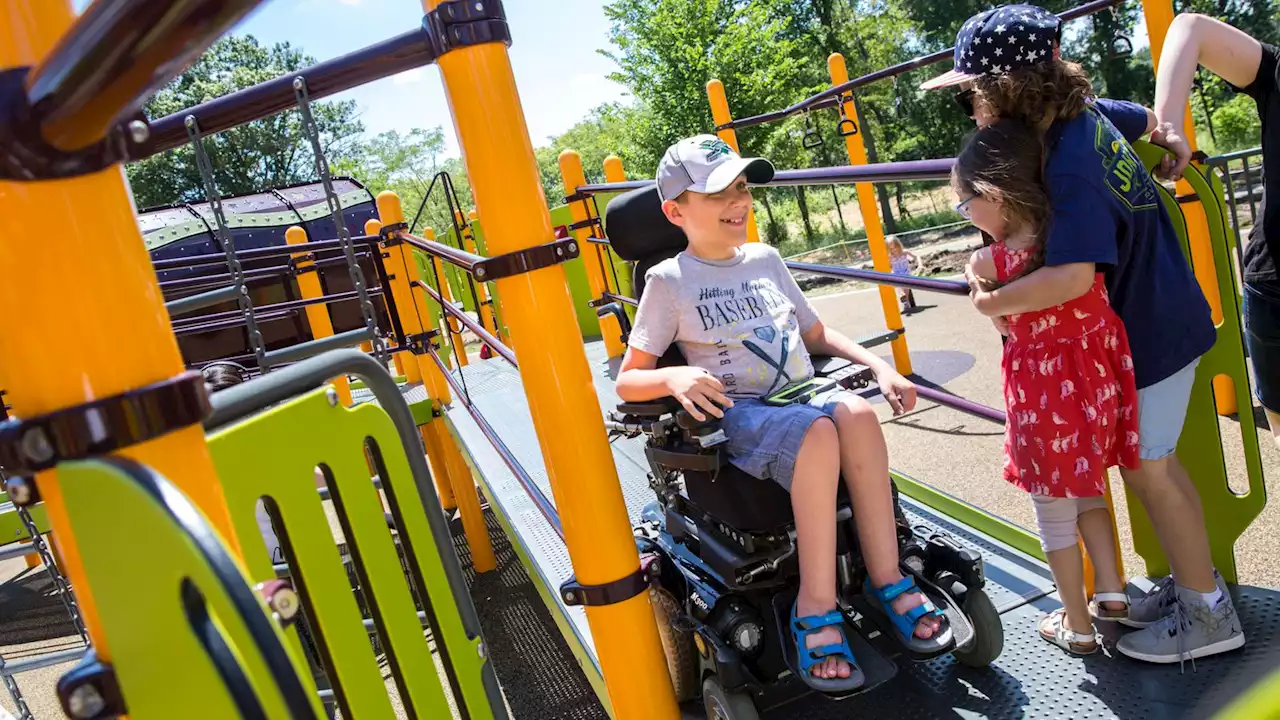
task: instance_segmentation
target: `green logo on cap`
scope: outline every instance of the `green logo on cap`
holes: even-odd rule
[[[719,139],[705,140],[699,143],[699,148],[706,151],[705,162],[711,162],[719,155],[728,155],[733,151],[725,142]]]

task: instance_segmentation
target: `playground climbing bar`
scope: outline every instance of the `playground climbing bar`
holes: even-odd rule
[[[793,271],[837,278],[859,280],[908,289],[916,289],[954,295],[969,295],[970,287],[966,282],[903,275],[820,264],[786,261],[787,267]]]
[[[514,367],[519,367],[515,356],[510,348],[481,325],[471,318],[453,302],[448,302],[434,289],[424,282],[420,281],[414,281],[413,285],[423,290],[449,314],[474,333],[483,342],[487,344],[500,356]]]
[[[938,159],[870,164],[784,170],[777,171],[771,182],[755,184],[752,187],[773,187],[914,181],[949,179],[955,158]],[[581,184],[575,189],[582,194],[623,192],[653,186],[653,180]]]

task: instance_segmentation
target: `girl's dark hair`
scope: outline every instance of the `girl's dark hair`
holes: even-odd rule
[[[993,125],[982,128],[970,135],[957,158],[953,173],[958,187],[966,193],[1000,201],[1005,221],[1013,228],[1029,231],[1037,242],[1033,259],[1019,277],[1043,265],[1045,235],[1051,218],[1051,205],[1044,179],[1044,147],[1041,135],[1034,128],[1017,121],[1005,119]]]
[[[215,362],[203,367],[201,372],[209,392],[216,392],[243,383],[246,379],[247,373],[243,367],[227,362]]]
[[[974,79],[975,101],[986,103],[999,118],[1019,121],[1044,133],[1055,120],[1071,120],[1084,111],[1093,94],[1093,88],[1087,74],[1080,65],[1058,59],[1047,62],[1020,68],[998,75],[984,74]]]

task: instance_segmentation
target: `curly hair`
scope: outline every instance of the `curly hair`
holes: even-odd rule
[[[1055,120],[1070,120],[1080,114],[1094,95],[1092,85],[1084,69],[1078,64],[1057,59],[1035,65],[1021,68],[998,75],[982,75],[974,79],[975,101],[984,102],[999,118],[1019,121],[1043,133]]]
[[[1044,147],[1038,131],[1026,124],[1015,120],[1003,119],[996,124],[979,129],[970,135],[956,159],[953,174],[955,185],[969,194],[1000,201],[1005,221],[1013,228],[1029,231],[1036,241],[1036,251],[1019,278],[1044,264],[1044,240],[1051,218],[1051,204],[1044,178]]]

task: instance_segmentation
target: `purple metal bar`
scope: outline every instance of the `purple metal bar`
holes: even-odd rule
[[[431,255],[439,257],[471,273],[477,264],[488,258],[475,254],[444,244],[407,233],[402,232],[397,235],[405,242]]]
[[[244,326],[244,321],[241,316],[217,321],[191,324],[173,328],[174,336],[181,336],[201,333]],[[296,311],[282,311],[278,312],[259,314],[255,313],[256,322],[262,323],[290,318]],[[240,314],[237,310],[236,315]]]
[[[237,258],[243,261],[279,257],[288,257],[296,253],[342,250],[341,240],[332,240],[312,241],[300,246],[278,246],[241,250],[236,251]],[[220,261],[225,265],[226,259],[224,253],[216,253],[159,260],[153,261],[153,269],[160,270],[183,268]],[[352,242],[358,244],[377,243],[380,239],[378,235],[360,235],[352,237]]]
[[[615,301],[635,307],[639,307],[639,301],[636,299],[607,292],[602,295],[606,299]]]
[[[877,272],[845,267],[787,261],[786,266],[794,271],[832,277],[860,280],[904,288],[958,295],[969,295],[970,286],[965,282]]]
[[[478,410],[470,403],[465,389],[454,376],[434,348],[429,348],[428,352],[451,387],[454,395],[467,411],[498,454],[552,528],[563,541],[565,536],[559,515],[554,505],[539,488],[497,433]]]
[[[778,171],[770,182],[753,185],[753,187],[773,187],[874,182],[890,182],[949,179],[955,158],[881,163],[859,166],[844,165],[832,167],[785,170]],[[586,194],[620,192],[649,187],[654,181],[628,181],[613,183],[600,183],[577,186],[576,192]]]
[[[159,285],[163,292],[201,287],[211,284],[221,285],[227,283],[232,277],[228,274],[224,273],[217,275],[207,275],[159,282]],[[244,271],[243,277],[246,282],[277,278],[288,275],[290,271],[289,266],[272,266],[270,267]]]
[[[265,305],[255,308],[255,318],[258,313],[267,313],[275,311],[290,311],[312,305],[342,302],[358,299],[358,294],[355,290],[316,297]],[[183,319],[187,321],[181,324],[175,323],[175,331],[185,330],[195,322],[206,322],[234,318],[241,322],[242,311],[237,310]],[[374,287],[366,291],[371,296],[381,295],[382,287]]]
[[[784,109],[738,119],[716,127],[716,130],[748,127],[782,119],[799,113],[839,105],[839,95],[884,79],[895,77],[904,73],[954,58],[954,47],[950,47],[860,77],[822,91]],[[1128,0],[1097,0],[1058,14],[1062,21],[1066,22],[1097,13],[1123,3]]]
[[[1006,413],[991,407],[942,391],[920,385],[916,385],[917,394],[921,397],[951,408],[1004,425],[1007,421]]]
[[[189,114],[196,117],[203,133],[209,135],[249,122],[265,118],[295,106],[293,79],[300,76],[305,78],[309,97],[314,101],[367,83],[434,62],[435,58],[426,33],[420,28],[337,58],[259,84],[153,121],[149,142],[130,155],[137,160],[183,145],[188,141],[184,121]]]
[[[259,0],[119,0],[91,3],[39,66],[31,71],[26,82],[28,101],[47,141],[65,150],[80,149],[104,137],[114,120],[137,110],[143,102],[184,70],[219,37],[259,4]]]
[[[477,323],[455,304],[445,301],[438,292],[422,281],[413,281],[412,284],[422,289],[432,297],[447,312],[457,318],[460,322],[474,333],[486,344],[514,367],[519,368],[514,352],[499,339],[486,330],[483,326]]]

